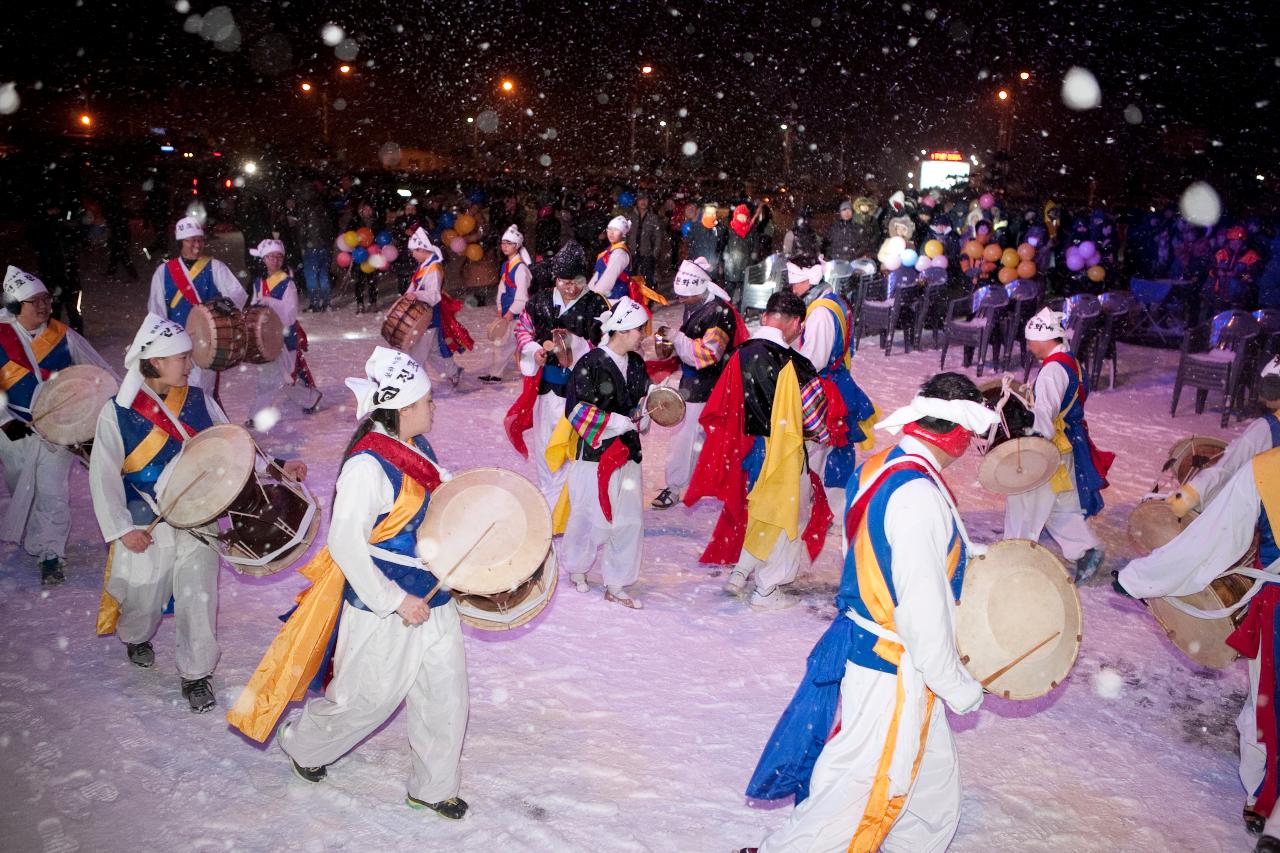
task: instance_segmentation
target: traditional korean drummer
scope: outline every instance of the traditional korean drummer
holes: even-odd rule
[[[64,583],[65,552],[71,521],[68,480],[73,454],[66,448],[50,444],[32,430],[32,409],[37,395],[53,373],[75,364],[89,364],[114,373],[84,338],[51,316],[52,298],[41,279],[9,265],[3,283],[3,308],[0,312],[0,389],[5,403],[0,410],[0,461],[10,493],[10,503],[0,528],[0,539],[21,544],[36,559],[43,585],[50,586]]]
[[[297,398],[305,413],[312,414],[317,411],[321,397],[301,350],[305,349],[305,335],[298,321],[298,298],[296,285],[289,270],[284,269],[285,248],[281,240],[265,239],[250,254],[262,260],[266,274],[255,281],[251,298],[252,304],[269,306],[279,318],[284,329],[284,347],[276,361],[259,365],[256,397],[251,412],[251,422],[257,422],[260,415],[271,409],[282,395],[289,395],[290,389],[298,390]],[[267,416],[264,421],[274,421],[275,417]]]
[[[441,251],[431,242],[425,228],[419,227],[411,235],[408,242],[410,253],[417,264],[403,298],[413,298],[432,307],[433,313],[430,327],[408,354],[419,364],[435,371],[448,380],[454,388],[458,388],[462,375],[462,367],[454,358],[454,352],[449,343],[450,339],[455,337],[452,327],[460,324],[456,317],[456,301],[443,292],[444,269]]]
[[[152,667],[156,658],[150,641],[172,595],[176,620],[176,662],[183,694],[194,712],[208,711],[216,702],[209,680],[220,654],[215,632],[218,597],[218,553],[195,537],[161,521],[149,530],[157,515],[156,492],[163,471],[189,437],[214,424],[228,422],[222,410],[205,390],[189,385],[191,340],[182,326],[151,313],[143,323],[125,357],[127,372],[117,396],[106,404],[99,415],[90,465],[90,486],[95,513],[104,538],[110,547],[97,626],[98,634],[115,633],[126,646],[128,660],[140,667]],[[303,462],[277,462],[287,476],[301,480],[307,472]]]

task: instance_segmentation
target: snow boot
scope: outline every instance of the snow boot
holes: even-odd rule
[[[1263,832],[1266,822],[1266,817],[1255,811],[1247,805],[1243,809],[1242,815],[1246,830],[1251,834],[1258,835]]]
[[[457,796],[435,803],[429,803],[407,795],[405,804],[414,809],[429,809],[450,820],[460,820],[467,813],[468,803]]]
[[[725,583],[723,588],[725,592],[731,595],[740,595],[745,591],[748,580],[747,575],[738,569],[735,568]]]
[[[63,570],[66,562],[56,555],[50,555],[39,561],[38,566],[41,572],[41,585],[47,587],[62,585],[66,580]]]
[[[758,586],[753,592],[750,598],[750,604],[753,609],[770,611],[786,609],[794,606],[798,603],[798,599],[788,595],[776,586],[764,592]]]
[[[205,713],[216,705],[216,700],[210,685],[208,676],[192,680],[182,679],[181,684],[182,695],[187,699],[193,712],[198,713]]]
[[[583,593],[589,592],[590,587],[587,581],[587,577],[585,573],[571,573],[571,581],[576,591]]]
[[[155,661],[155,655],[152,645],[148,640],[138,644],[126,643],[127,657],[133,664],[142,668],[149,668],[153,666]]]

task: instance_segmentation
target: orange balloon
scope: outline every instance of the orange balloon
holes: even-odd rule
[[[452,229],[447,229],[442,232],[442,242],[446,245],[452,242],[453,238],[458,236],[458,233]]]
[[[1016,266],[1016,274],[1019,279],[1031,279],[1036,275],[1037,269],[1035,262],[1031,260],[1023,260]]]
[[[966,256],[973,260],[977,260],[982,257],[983,253],[982,246],[975,240],[970,240],[965,243],[963,250]]]
[[[374,235],[371,229],[367,227],[362,227],[356,230],[360,246],[368,247],[372,245],[374,240]]]
[[[1106,276],[1106,270],[1100,265],[1092,265],[1087,270],[1087,276],[1090,281],[1097,283],[1102,282]]]
[[[998,244],[988,244],[983,251],[983,257],[986,261],[994,263],[1000,260],[1002,255],[1002,250]]]
[[[1016,267],[1020,260],[1018,253],[1015,249],[1010,248],[1003,250],[1000,257],[1002,265],[1006,267]]]
[[[1036,249],[1028,243],[1023,243],[1018,246],[1016,251],[1019,258],[1024,261],[1031,261],[1035,259]]]
[[[466,247],[465,254],[467,259],[473,262],[478,262],[482,260],[484,256],[483,248],[478,243],[471,243]]]
[[[1001,284],[1008,284],[1014,281],[1017,277],[1017,272],[1014,267],[1002,266],[999,270],[998,275],[998,279]]]
[[[476,226],[476,221],[474,217],[469,214],[464,213],[456,217],[454,224],[454,230],[460,235],[464,236],[472,232]]]

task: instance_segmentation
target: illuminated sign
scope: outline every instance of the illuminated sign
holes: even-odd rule
[[[929,152],[928,159],[932,161],[955,162],[963,162],[964,158],[960,152],[948,151]]]

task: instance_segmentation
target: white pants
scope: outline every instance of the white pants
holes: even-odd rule
[[[152,532],[153,544],[141,553],[132,552],[117,540],[111,544],[111,567],[107,590],[121,605],[116,635],[122,642],[135,644],[150,640],[160,623],[162,611],[172,595],[175,599],[176,641],[175,662],[183,679],[197,679],[211,675],[218,661],[220,653],[216,638],[219,558],[217,553],[184,530],[177,530],[162,521]]]
[[[617,589],[627,587],[637,580],[641,563],[643,532],[642,478],[640,465],[629,460],[610,477],[608,489],[613,519],[612,523],[605,520],[600,504],[597,481],[598,463],[578,460],[570,463],[568,478],[570,512],[559,555],[568,574],[586,574],[591,569],[602,546],[604,550],[601,570],[605,587]]]
[[[1017,538],[1038,541],[1042,531],[1046,529],[1059,546],[1065,559],[1072,561],[1077,560],[1092,548],[1100,548],[1101,544],[1089,525],[1080,504],[1078,494],[1074,486],[1074,465],[1072,454],[1062,454],[1062,460],[1073,486],[1068,492],[1055,493],[1048,482],[1030,492],[1007,496],[1003,539]]]
[[[440,329],[428,329],[419,341],[408,354],[422,366],[442,377],[454,382],[462,369],[460,365],[455,358],[451,356],[447,358],[441,355],[439,341]]]
[[[841,683],[841,729],[823,748],[812,773],[809,798],[797,806],[786,823],[769,835],[759,847],[760,853],[843,853],[848,849],[866,809],[896,702],[896,676],[863,668],[850,662]],[[935,699],[920,765],[903,808],[881,846],[883,853],[933,853],[947,849],[959,824],[961,795],[957,756],[942,701]],[[900,733],[900,737],[919,737],[918,732]]]
[[[705,408],[706,403],[687,403],[684,419],[673,431],[668,448],[668,456],[665,468],[666,487],[678,495],[683,493],[688,484],[705,440],[705,432],[699,423],[700,416]]]
[[[291,378],[297,362],[297,352],[284,349],[276,361],[258,365],[258,371],[255,400],[249,416],[254,417],[264,410],[275,406],[281,397],[294,400],[303,408],[308,408],[318,401],[320,391],[302,384],[294,384]]]
[[[549,507],[554,510],[567,479],[569,469],[573,462],[564,463],[555,473],[551,471],[546,459],[546,451],[553,433],[560,420],[565,416],[565,399],[553,392],[537,395],[533,411],[532,440],[530,454],[533,458],[539,487]]]
[[[802,559],[807,558],[806,545],[802,535],[808,523],[812,508],[812,485],[807,470],[801,473],[799,499],[799,514],[796,539],[790,539],[785,532],[780,532],[767,559],[762,561],[753,555],[744,547],[741,552],[735,570],[748,577],[754,572],[756,576],[756,588],[763,595],[770,593],[777,586],[791,583],[797,576]]]
[[[469,710],[468,686],[462,635],[457,608],[452,602],[432,609],[428,622],[407,627],[396,612],[384,618],[344,603],[334,658],[334,676],[322,696],[308,701],[299,719],[282,732],[279,745],[302,767],[316,767],[331,764],[366,739],[405,703],[412,763],[408,794],[427,803],[437,803],[457,795],[460,787],[460,759]]]
[[[14,442],[0,432],[0,460],[10,495],[10,504],[0,529],[0,538],[22,544],[27,553],[39,558],[64,556],[71,522],[68,481],[70,468],[75,456],[67,449],[50,444],[34,433]]]
[[[832,448],[830,444],[807,441],[805,443],[810,470],[816,472],[821,482],[825,483],[826,478],[825,467]],[[845,502],[847,496],[844,484],[838,486],[823,486],[829,505],[836,517],[835,529],[840,529]]]
[[[1236,721],[1239,737],[1239,775],[1245,790],[1246,801],[1252,804],[1255,798],[1255,793],[1264,780],[1266,768],[1266,754],[1265,745],[1260,742],[1256,726],[1257,702],[1257,693],[1260,675],[1260,664],[1257,658],[1247,659],[1249,682],[1249,693]]]

